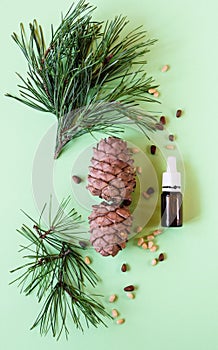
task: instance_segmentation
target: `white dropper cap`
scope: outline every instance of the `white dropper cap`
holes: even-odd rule
[[[176,192],[180,192],[181,188],[181,175],[178,171],[177,173],[176,162],[176,157],[172,156],[171,156],[167,158],[167,172],[164,172],[162,176],[162,189],[163,191]]]

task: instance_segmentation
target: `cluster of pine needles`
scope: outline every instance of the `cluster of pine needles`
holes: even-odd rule
[[[25,225],[18,231],[29,243],[21,246],[21,251],[26,252],[23,258],[28,261],[12,271],[21,273],[12,283],[17,282],[22,292],[26,295],[34,294],[42,305],[41,310],[31,329],[39,326],[41,335],[45,335],[50,331],[58,340],[64,330],[66,337],[69,335],[69,329],[74,325],[79,329],[83,331],[85,322],[86,326],[92,325],[96,327],[100,324],[106,325],[105,318],[110,317],[102,304],[96,300],[97,295],[92,295],[85,291],[87,281],[91,287],[95,287],[99,279],[97,275],[91,267],[85,263],[78,244],[78,240],[81,233],[82,222],[81,218],[74,209],[67,211],[70,199],[69,197],[61,202],[56,214],[51,220],[51,201],[49,207],[49,216],[47,228],[42,221],[45,206],[38,221],[36,221],[27,214],[25,214],[33,223],[32,227]]]
[[[138,104],[143,101],[147,102],[154,101],[148,93],[149,88],[156,87],[152,78],[147,76],[145,69],[146,61],[145,57],[155,40],[147,39],[147,33],[141,26],[125,34],[128,21],[124,16],[117,16],[112,20],[104,22],[93,20],[92,15],[95,8],[84,1],[80,0],[77,4],[73,4],[67,14],[62,17],[59,27],[55,30],[52,25],[50,43],[46,45],[42,28],[35,19],[29,26],[29,35],[26,31],[23,24],[20,25],[20,35],[13,33],[12,37],[23,53],[28,64],[27,78],[17,74],[23,83],[18,85],[20,96],[8,94],[7,95],[37,110],[54,114],[58,120],[58,128],[55,155],[56,159],[69,141],[87,133],[92,133],[97,131],[104,132],[110,135],[121,131],[123,124],[136,124],[144,133],[148,129],[155,129],[154,123],[155,119],[148,113],[141,111],[139,117]]]

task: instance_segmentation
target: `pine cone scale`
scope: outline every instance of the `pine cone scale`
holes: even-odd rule
[[[101,194],[101,190],[98,190],[92,186],[88,186],[88,188],[92,195],[96,196],[100,196]]]
[[[99,179],[98,179],[88,176],[88,180],[91,186],[97,189],[97,190],[101,190],[107,186],[108,184],[105,182]]]
[[[116,211],[116,213],[120,216],[125,219],[127,219],[129,216],[125,209],[123,208],[118,208]]]
[[[96,179],[99,180],[99,179],[105,181],[105,182],[109,182],[113,180],[115,177],[115,176],[109,173],[101,171],[101,170],[96,169],[92,167],[89,167],[89,174],[91,177]]]

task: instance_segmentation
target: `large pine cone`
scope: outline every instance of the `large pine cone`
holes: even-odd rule
[[[92,166],[89,167],[88,183],[87,187],[92,194],[110,202],[117,203],[122,203],[128,206],[131,202],[131,194],[134,190],[136,184],[135,177],[135,171],[133,167],[133,160],[127,146],[126,142],[116,137],[108,137],[107,139],[103,139],[98,143],[96,148],[93,148],[93,156],[91,160]]]
[[[103,201],[101,204],[93,206],[93,211],[89,217],[90,229],[91,234],[90,237],[90,241],[93,246],[97,252],[104,256],[108,256],[110,255],[115,256],[121,249],[125,248],[129,233],[131,228],[132,222],[132,218],[129,209],[126,207],[121,207],[116,204],[109,204]]]

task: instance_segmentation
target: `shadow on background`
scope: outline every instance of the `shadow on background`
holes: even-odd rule
[[[183,201],[183,217],[184,215],[183,221],[185,222],[194,221],[196,220],[200,217],[201,213],[201,198],[200,193],[201,195],[200,187],[198,183],[198,178],[196,175],[190,162],[185,162],[185,189]]]

